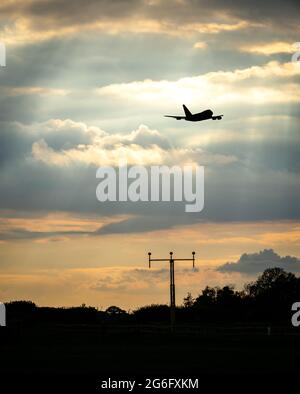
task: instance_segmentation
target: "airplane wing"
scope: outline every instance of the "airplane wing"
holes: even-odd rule
[[[168,117],[177,119],[178,120],[185,119],[185,116],[178,116],[164,115],[164,117]]]

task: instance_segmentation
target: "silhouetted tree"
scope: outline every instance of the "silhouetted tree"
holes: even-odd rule
[[[187,295],[183,300],[183,306],[186,308],[191,308],[194,304],[195,301],[190,292],[189,291]]]
[[[143,322],[169,322],[170,318],[170,309],[168,305],[151,304],[153,305],[146,306],[139,308],[134,311],[133,310],[133,315],[136,321]]]
[[[16,322],[21,323],[25,323],[29,324],[35,320],[37,315],[37,311],[38,309],[35,303],[31,301],[19,300],[21,301],[13,301],[6,303],[7,321],[9,321],[12,323]]]
[[[202,289],[202,294],[198,296],[195,300],[194,304],[196,307],[203,306],[211,306],[215,304],[217,297],[218,286],[214,288],[207,286],[206,287],[203,291]]]
[[[116,306],[111,306],[109,307],[104,311],[109,315],[112,316],[118,316],[126,314],[126,311]]]
[[[254,282],[247,284],[244,291],[246,299],[250,299],[255,317],[261,319],[270,321],[281,320],[289,320],[290,316],[290,308],[293,302],[294,302],[300,298],[300,279],[298,278],[292,273],[285,272],[282,268],[271,268],[264,271],[264,273]]]

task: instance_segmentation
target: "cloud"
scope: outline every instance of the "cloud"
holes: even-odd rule
[[[199,41],[195,43],[194,46],[195,49],[206,49],[207,47],[207,43],[203,41]]]
[[[158,131],[142,125],[127,134],[109,133],[95,126],[89,126],[82,122],[75,122],[69,119],[51,119],[44,122],[37,122],[27,125],[19,123],[5,124],[0,136],[0,161],[15,159],[14,153],[29,159],[33,159],[51,165],[69,165],[78,163],[98,165],[119,165],[119,158],[127,154],[130,163],[136,164],[153,162],[160,163],[168,157],[176,154],[179,152],[172,153],[172,148],[169,140]],[[182,149],[182,156],[187,155],[186,151]]]
[[[258,44],[254,44],[248,45],[241,47],[241,50],[246,52],[267,55],[267,56],[276,54],[285,53],[293,53],[293,48],[291,44],[291,42],[287,42],[277,41],[279,42],[274,42]]]
[[[31,156],[34,160],[42,162],[48,165],[61,166],[68,166],[76,164],[99,166],[118,166],[120,163],[120,158],[126,159],[128,164],[132,165],[137,164],[146,166],[151,164],[156,165],[168,164],[169,165],[200,162],[202,165],[210,163],[222,165],[231,163],[236,160],[233,156],[211,155],[200,148],[190,149],[184,148],[172,147],[169,141],[159,131],[151,129],[144,125],[140,125],[138,129],[126,134],[109,134],[96,127],[89,127],[83,124],[70,121],[54,120],[41,124],[41,131],[39,135],[43,137],[33,142]],[[68,130],[71,134],[73,128],[78,137],[83,137],[90,138],[89,143],[82,143],[68,149],[53,147],[53,138],[57,136],[56,143],[59,136],[58,131]],[[49,131],[53,128],[52,147],[48,145],[47,140],[51,139]]]
[[[56,89],[44,87],[36,86],[27,86],[29,87],[24,86],[24,87],[3,88],[3,92],[8,96],[18,96],[39,95],[37,96],[45,95],[64,96],[70,93],[68,92],[70,91],[63,89]]]
[[[0,231],[0,241],[25,240],[32,240],[52,238],[53,239],[63,239],[63,237],[77,236],[88,235],[88,233],[83,231],[54,231],[50,232],[42,231],[30,231],[20,228],[15,228],[3,231]]]
[[[76,147],[69,149],[56,150],[48,146],[44,139],[36,141],[32,146],[32,157],[36,160],[44,163],[50,165],[62,166],[73,165],[77,163],[88,165],[101,166],[118,166],[122,157],[127,159],[128,164],[142,164],[147,165],[151,163],[161,164],[165,159],[168,154],[164,147],[168,146],[168,141],[155,130],[150,130],[147,126],[141,125],[138,129],[124,136],[105,133],[95,136],[90,144],[80,144]]]
[[[299,102],[300,98],[298,84],[294,83],[290,78],[300,76],[300,68],[291,62],[282,64],[276,61],[272,61],[262,66],[254,66],[243,69],[237,69],[233,71],[225,71],[211,72],[201,76],[189,77],[181,78],[176,81],[160,80],[162,81],[154,81],[149,79],[142,81],[137,81],[126,83],[108,85],[96,89],[96,93],[101,96],[108,98],[116,98],[126,100],[130,100],[137,103],[141,102],[147,104],[156,103],[159,96],[159,101],[167,102],[177,104],[179,96],[182,102],[213,102],[215,106],[226,105],[234,103],[256,105],[265,105],[269,103],[278,103]],[[268,80],[272,81],[272,85],[268,85]]]
[[[104,225],[96,231],[93,235],[121,234],[125,234],[149,232],[173,228],[177,226],[179,220],[181,225],[185,225],[194,223],[195,219],[190,217],[180,218],[174,216],[175,212],[180,210],[184,211],[184,207],[182,203],[173,204],[167,203],[160,203],[161,207],[159,217],[159,221],[157,215],[149,214],[139,215],[121,220],[117,222],[112,223],[108,223]]]
[[[56,29],[53,29],[53,26],[48,26],[48,30],[44,27],[40,30],[35,30],[28,20],[20,19],[8,27],[0,34],[0,38],[8,44],[15,45],[26,44],[65,37],[74,36],[84,33],[93,33],[95,32],[113,35],[125,33],[140,34],[161,34],[180,37],[184,36],[188,37],[197,33],[204,34],[217,34],[224,31],[236,31],[251,26],[247,21],[240,21],[236,23],[195,23],[185,24],[181,26],[169,21],[160,21],[156,19],[147,19],[131,16],[120,20],[100,20],[84,24],[76,24],[68,26],[60,26]]]
[[[248,254],[246,253],[241,256],[238,261],[234,262],[229,262],[225,264],[220,266],[217,270],[221,272],[238,272],[250,274],[255,274],[263,271],[268,268],[272,268],[277,267],[282,268],[289,272],[300,272],[300,260],[296,257],[288,256],[282,257],[276,253],[273,249],[265,249],[258,253]]]
[[[113,291],[131,291],[138,292],[145,291],[145,289],[151,290],[164,288],[169,279],[169,270],[165,268],[155,269],[127,268],[122,269],[114,272],[114,275],[107,275],[96,281],[91,286],[91,290],[94,290],[102,292]],[[196,268],[192,269],[179,267],[176,271],[177,276],[180,277],[179,283],[183,283],[187,280],[189,280],[200,271]]]
[[[46,1],[36,0],[12,1],[4,0],[1,4],[0,10],[2,15],[6,17],[7,23],[5,24],[0,37],[9,44],[16,44],[34,42],[91,31],[97,31],[112,34],[118,34],[123,32],[136,33],[157,33],[180,36],[198,33],[215,34],[224,31],[235,31],[247,27],[250,23],[238,17],[222,12],[216,17],[214,11],[208,8],[207,12],[203,13],[203,6],[200,10],[196,3],[168,0],[164,2],[149,2],[145,0],[128,0],[124,1],[92,0],[88,4],[82,0],[73,1],[71,6],[67,3],[63,9],[58,1]]]
[[[9,43],[34,42],[64,35],[72,35],[84,31],[98,31],[111,34],[118,34],[123,32],[138,33],[159,33],[171,35],[196,34],[194,33],[209,34],[230,31],[237,31],[253,26],[257,29],[264,28],[289,29],[296,32],[298,28],[297,14],[299,10],[295,1],[269,1],[253,3],[233,1],[229,3],[223,0],[215,0],[205,4],[191,0],[180,1],[174,0],[155,1],[141,0],[117,0],[112,2],[108,0],[92,0],[87,3],[83,0],[76,0],[61,7],[61,3],[57,0],[17,0],[13,1],[3,0],[0,7],[1,15],[9,22],[4,25],[2,36]]]
[[[2,127],[0,135],[0,163],[8,162],[12,163],[19,160],[23,160],[30,155],[34,144],[39,141],[43,141],[44,145],[49,147],[54,150],[71,149],[83,144],[90,144],[96,135],[100,137],[105,134],[102,130],[96,127],[90,127],[81,122],[75,122],[69,119],[64,120],[56,119],[52,119],[45,122],[35,122],[28,125],[17,122],[5,123],[4,121],[1,125]]]
[[[27,240],[61,240],[72,237],[97,235],[100,229],[107,224],[125,220],[127,216],[123,215],[111,217],[92,215],[82,215],[72,212],[72,214],[64,212],[43,213],[35,214],[33,213],[25,215],[21,212],[11,211],[1,211],[0,226],[0,241]]]

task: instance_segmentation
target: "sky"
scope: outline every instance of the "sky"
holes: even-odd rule
[[[300,47],[300,30],[298,16],[300,6],[298,1],[268,1],[124,0],[99,0],[63,2],[58,0],[2,0],[0,4],[0,42],[6,46],[6,67],[0,67],[0,297],[1,302],[19,299],[31,300],[40,305],[65,306],[87,304],[104,309],[113,304],[129,310],[145,304],[168,303],[168,263],[157,263],[148,270],[147,254],[150,249],[154,257],[167,258],[171,249],[178,258],[190,258],[192,250],[196,252],[196,270],[189,262],[176,264],[177,305],[189,291],[196,297],[206,285],[215,286],[235,284],[238,289],[269,267],[278,266],[296,273],[300,272],[300,172],[299,101],[300,62],[292,61]],[[121,157],[126,157],[130,165],[204,165],[205,198],[203,211],[194,213],[185,212],[183,202],[99,202],[96,197],[97,168],[107,166],[117,167]],[[222,121],[188,122],[165,118],[165,114],[183,115],[182,103],[195,113],[210,108],[216,114],[224,114]]]

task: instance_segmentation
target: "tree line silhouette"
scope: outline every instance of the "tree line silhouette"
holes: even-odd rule
[[[244,324],[261,323],[290,325],[291,313],[291,307],[293,303],[300,300],[300,278],[280,268],[271,268],[264,271],[256,281],[246,284],[242,291],[235,291],[234,286],[214,287],[207,286],[195,299],[189,292],[183,300],[183,305],[176,307],[176,323],[189,324]],[[133,324],[164,323],[168,324],[170,316],[170,310],[168,305],[160,305],[154,304],[140,307],[135,310],[128,312],[116,306],[111,306],[103,311],[83,304],[78,307],[39,307],[31,301],[14,301],[6,303],[7,319],[8,324],[20,323],[28,325],[41,324]]]

